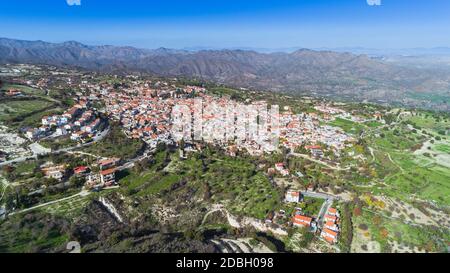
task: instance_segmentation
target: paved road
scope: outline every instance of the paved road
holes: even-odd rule
[[[304,191],[306,192],[302,192],[302,195],[308,197],[323,199],[325,199],[324,203],[322,205],[319,213],[317,219],[318,226],[321,228],[323,226],[324,222],[324,217],[326,213],[331,206],[334,200],[339,200],[340,198],[341,197],[331,195],[329,194],[314,192],[308,191]]]
[[[326,213],[331,206],[333,202],[333,199],[327,199],[323,204],[319,213],[318,218],[318,225],[321,229],[322,225],[323,227],[324,217]]]

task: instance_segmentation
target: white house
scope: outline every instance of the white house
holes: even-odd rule
[[[300,198],[301,194],[299,191],[288,190],[290,191],[287,191],[285,197],[285,201],[288,202],[296,203],[300,202]]]

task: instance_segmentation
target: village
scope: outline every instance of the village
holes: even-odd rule
[[[201,85],[179,84],[174,79],[142,79],[138,76],[112,77],[107,80],[99,80],[94,76],[81,76],[74,78],[70,73],[54,71],[52,76],[23,80],[16,79],[15,84],[3,91],[2,96],[15,101],[49,100],[57,104],[55,110],[33,114],[33,122],[27,122],[25,126],[3,126],[0,159],[4,174],[13,173],[2,178],[6,186],[13,187],[27,184],[28,190],[23,193],[34,205],[39,206],[39,198],[48,194],[75,194],[80,190],[84,193],[94,193],[129,187],[129,180],[140,175],[139,170],[145,169],[145,162],[153,162],[162,147],[168,147],[171,154],[179,152],[177,159],[190,165],[193,157],[203,152],[208,145],[217,147],[229,160],[243,158],[266,158],[256,168],[268,181],[272,190],[281,190],[283,198],[265,212],[244,218],[255,228],[263,232],[270,231],[282,237],[292,233],[292,247],[300,251],[342,251],[342,242],[348,239],[348,208],[343,207],[352,199],[347,188],[334,185],[328,188],[329,182],[316,181],[317,170],[323,171],[326,180],[333,177],[334,173],[351,171],[355,167],[368,162],[368,158],[378,155],[376,151],[362,150],[361,137],[373,130],[378,137],[385,135],[385,117],[392,114],[377,110],[366,112],[322,100],[310,103],[311,107],[309,111],[300,111],[293,106],[283,105],[276,117],[279,121],[278,128],[268,126],[268,133],[279,132],[279,144],[274,150],[267,136],[260,138],[245,138],[236,131],[237,123],[259,114],[259,109],[266,107],[269,114],[271,107],[266,99],[237,99],[232,96],[211,92],[210,88]],[[190,131],[195,137],[195,118],[200,117],[203,121],[201,130],[206,133],[201,139],[187,138],[180,141],[179,135],[174,135],[174,108],[181,105],[191,113]],[[142,147],[127,155],[125,146],[119,157],[108,152],[115,144],[100,148],[105,139],[118,136],[118,131],[132,143],[145,143]],[[58,104],[54,98],[50,98],[48,88],[54,88],[55,78],[62,89],[73,89],[63,99],[71,103]],[[225,121],[216,135],[217,121],[223,122],[225,109],[230,105],[237,109],[234,122]],[[306,233],[315,238],[309,250],[303,247],[296,248],[301,242],[300,238],[309,238]],[[417,128],[408,123],[406,129],[412,133]],[[230,131],[238,134],[234,140],[229,138]],[[198,113],[198,100],[203,103]],[[256,106],[257,110],[253,112],[251,106]],[[265,195],[259,198],[270,198]]]
[[[127,137],[144,141],[150,149],[155,149],[160,142],[169,145],[181,145],[175,139],[172,128],[173,123],[172,110],[175,105],[187,105],[194,114],[195,99],[202,98],[203,104],[201,116],[204,120],[204,130],[209,131],[208,122],[215,117],[220,117],[223,113],[205,108],[211,105],[222,107],[239,104],[229,98],[210,95],[206,88],[195,86],[176,87],[164,81],[153,82],[131,81],[131,86],[123,88],[118,93],[111,84],[95,84],[83,79],[77,86],[78,91],[73,98],[74,105],[61,114],[41,117],[41,127],[27,129],[24,135],[31,141],[35,141],[62,138],[68,138],[78,145],[92,142],[98,134],[107,131],[108,122],[102,115],[120,123],[122,129]],[[352,145],[356,140],[339,128],[323,124],[323,122],[332,120],[338,116],[352,119],[351,115],[340,109],[325,105],[320,105],[315,108],[320,113],[304,113],[294,114],[289,107],[284,107],[279,115],[280,146],[295,152],[300,147],[309,153],[311,157],[319,160],[324,157],[324,149],[332,151],[338,157],[341,150]],[[47,162],[39,168],[47,179],[52,179],[63,185],[72,175],[84,181],[84,189],[97,191],[118,185],[116,174],[119,168],[127,162],[117,158],[99,158],[89,165],[81,165],[69,170],[65,164],[55,164]],[[317,216],[308,215],[297,206],[290,217],[282,210],[266,218],[266,224],[273,224],[277,217],[288,218],[288,226],[304,228],[331,244],[335,244],[339,235],[339,212],[330,206],[328,198],[324,198],[323,208]],[[235,141],[230,143],[228,138],[222,139],[204,137],[204,141],[220,146],[234,157],[238,149],[253,155],[276,152],[266,144],[268,139]],[[303,201],[303,191],[288,189],[285,194],[285,203],[299,203]],[[292,172],[280,162],[266,171],[270,174],[276,172],[283,177],[302,175]],[[184,147],[180,151],[196,151],[193,141],[182,141]],[[10,89],[5,96],[21,96],[20,90]],[[44,88],[49,80],[41,79],[36,87]],[[100,102],[105,106],[101,109],[93,108]],[[257,105],[267,105],[264,101],[252,102]],[[68,79],[68,84],[73,86],[72,80]],[[227,126],[224,133],[231,130]],[[186,155],[180,153],[181,158]]]

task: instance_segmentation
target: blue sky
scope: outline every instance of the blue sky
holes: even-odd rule
[[[450,0],[381,0],[381,6],[369,6],[366,0],[252,0],[146,0],[107,1],[103,0],[81,0],[81,5],[68,5],[66,0],[2,0],[0,4],[0,37],[57,42],[74,40],[90,44],[130,45],[145,48],[167,47],[180,48],[201,46],[222,48],[245,47],[274,48],[299,47],[315,48],[326,47],[332,48],[341,47],[399,48],[450,46]]]

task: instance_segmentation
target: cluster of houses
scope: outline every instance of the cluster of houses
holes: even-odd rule
[[[339,228],[340,219],[339,218],[340,216],[338,210],[330,207],[327,211],[324,217],[324,222],[325,220],[321,233],[321,237],[325,239],[329,243],[333,244],[337,242],[340,229]]]
[[[125,89],[120,92],[109,92],[107,96],[101,96],[106,105],[106,111],[112,118],[119,121],[128,137],[133,138],[139,138],[146,142],[150,148],[156,147],[158,143],[163,142],[169,144],[173,143],[171,135],[171,110],[175,104],[185,102],[194,92],[199,93],[204,91],[204,88],[188,86],[182,89],[160,83],[157,85],[165,88],[150,88],[148,84],[136,86],[130,89]]]
[[[316,232],[320,229],[320,236],[329,243],[333,244],[337,243],[338,238],[340,229],[339,230],[340,216],[338,210],[334,208],[330,207],[326,212],[324,216],[323,222],[323,226],[321,228],[318,222],[312,217],[306,215],[302,212],[301,208],[296,208],[294,214],[292,218],[292,225],[296,227],[308,228],[312,232]],[[287,190],[285,197],[285,202],[292,203],[300,203],[303,199],[301,192],[293,190]]]
[[[293,114],[290,109],[289,109],[280,115],[280,143],[285,147],[294,150],[299,146],[303,146],[310,151],[313,156],[318,157],[323,157],[323,149],[317,144],[321,143],[333,149],[336,155],[339,155],[339,151],[350,145],[357,140],[345,133],[342,129],[327,125],[320,124],[321,118],[317,113],[309,113]]]
[[[303,213],[301,208],[296,208],[294,214],[292,218],[292,222],[293,226],[300,227],[308,228],[312,231],[315,232],[317,227],[317,223],[315,222],[313,218],[308,216]],[[290,190],[288,190],[285,195],[285,202],[292,203],[297,203],[302,202],[303,198],[303,197],[300,191]]]
[[[99,160],[96,164],[98,167],[98,171],[93,171],[91,167],[87,166],[78,166],[73,169],[73,175],[85,178],[86,182],[85,187],[88,189],[99,189],[116,185],[116,179],[115,175],[117,170],[118,164],[122,161],[118,158],[108,158]],[[60,182],[64,179],[67,178],[69,173],[66,164],[56,165],[51,162],[49,162],[39,167],[41,171],[47,179],[54,179]]]
[[[117,171],[118,164],[120,163],[120,158],[111,158],[107,159],[103,159],[98,162],[99,172],[91,172],[84,167],[79,168],[76,170],[82,173],[86,176],[86,187],[89,189],[98,189],[106,187],[110,187],[116,184],[116,179],[115,175]]]
[[[146,142],[150,148],[155,147],[158,143],[163,142],[170,144],[174,143],[174,138],[172,134],[172,110],[174,105],[187,105],[193,112],[194,104],[194,97],[201,97],[205,108],[213,104],[221,107],[240,104],[230,98],[211,96],[205,93],[205,88],[194,86],[178,87],[167,82],[155,82],[135,80],[130,82],[126,87],[122,87],[119,93],[112,85],[107,83],[91,84],[86,81],[81,81],[80,89],[90,91],[89,98],[98,99],[104,102],[106,106],[105,111],[114,119],[119,121],[128,137],[133,138],[139,138]],[[307,148],[314,157],[323,157],[323,149],[316,144],[320,143],[332,148],[338,156],[340,151],[356,140],[338,128],[321,124],[321,115],[314,113],[293,114],[289,107],[285,107],[284,112],[279,114],[280,144],[292,150],[300,146],[308,146]],[[265,140],[258,140],[249,139],[232,144],[239,150],[241,149],[253,155],[259,155],[265,152],[273,152],[274,148]],[[323,105],[319,105],[316,110],[325,112],[325,118],[332,119],[334,115],[342,115],[347,113],[343,110]],[[210,115],[203,115],[203,126],[207,129],[209,121],[224,113],[214,113]],[[213,143],[229,148],[230,144],[227,140],[222,141],[215,139],[209,139],[205,137],[203,141]],[[72,138],[77,139],[81,137],[80,132],[75,132]],[[228,124],[224,123],[223,131],[229,132]],[[252,103],[264,105],[264,100]],[[204,130],[205,134],[212,130]],[[286,174],[287,170],[282,172]]]
[[[79,100],[76,104],[61,115],[44,116],[41,120],[41,127],[28,129],[24,134],[31,140],[36,140],[51,135],[54,137],[65,136],[70,134],[70,139],[77,141],[81,140],[85,137],[93,136],[97,131],[101,123],[101,121],[93,110],[89,109],[90,105],[88,101],[84,100]]]

